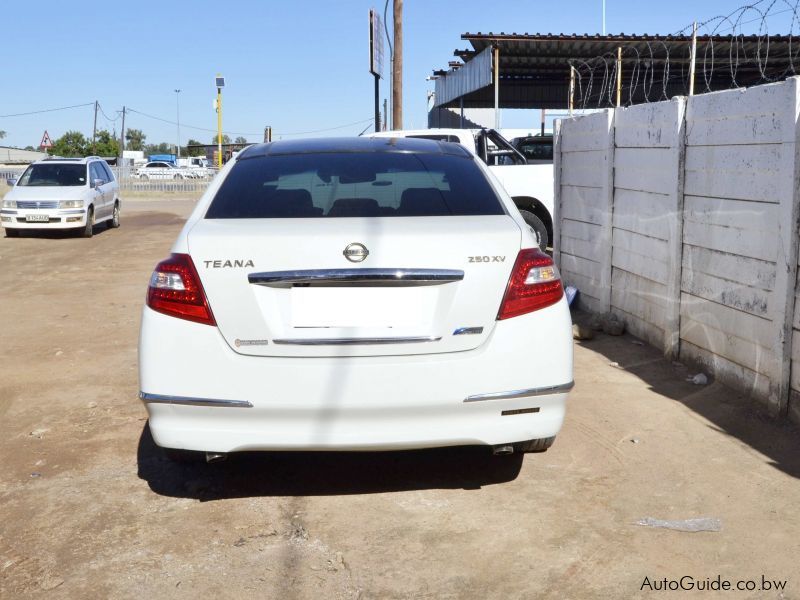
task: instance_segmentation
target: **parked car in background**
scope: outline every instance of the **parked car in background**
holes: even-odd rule
[[[511,140],[512,145],[524,156],[528,164],[553,164],[553,135],[536,135],[532,136],[517,137]]]
[[[142,317],[139,351],[140,397],[147,407],[152,438],[172,456],[183,456],[181,450],[205,453],[208,461],[230,452],[256,450],[384,450],[484,444],[497,454],[546,451],[561,428],[573,379],[571,321],[559,273],[486,165],[461,145],[419,139],[329,138],[283,141],[251,146],[232,159],[201,199],[173,245],[172,254],[154,268]]]
[[[544,250],[549,246],[553,238],[554,206],[554,185],[552,164],[528,164],[526,158],[512,144],[496,131],[492,129],[435,129],[390,131],[368,134],[372,137],[393,137],[418,138],[459,143],[489,166],[492,173],[498,178],[529,226],[536,236],[539,247]]]
[[[158,161],[152,161],[137,169],[136,174],[138,178],[148,180],[174,180],[198,178],[199,176],[189,169],[178,167],[170,163]]]
[[[111,170],[102,158],[95,156],[84,158],[50,158],[32,163],[18,180],[9,179],[7,183],[13,187],[4,197],[0,211],[0,221],[7,237],[17,237],[21,231],[28,229],[73,229],[84,237],[92,237],[94,225],[102,222],[113,228],[119,227],[121,204],[118,184]]]

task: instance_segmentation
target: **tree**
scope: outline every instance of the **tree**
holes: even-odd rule
[[[77,131],[68,131],[55,141],[51,150],[51,154],[67,157],[83,157],[87,155],[91,149],[91,141],[86,139],[83,134]]]
[[[116,136],[114,136],[106,130],[98,130],[96,134],[96,139],[94,149],[94,154],[105,157],[119,156],[119,143],[116,138]],[[91,151],[91,143],[89,140],[89,148]]]
[[[2,130],[0,130],[0,139],[2,139],[6,137],[6,131]]]
[[[248,142],[246,138],[242,136],[239,136],[235,138],[234,143],[239,144],[247,144]]]
[[[187,147],[185,153],[186,156],[205,156],[205,151],[201,148],[192,148],[189,146],[203,146],[202,142],[190,138],[187,143]]]
[[[143,149],[146,155],[161,154],[174,154],[175,146],[165,142],[157,144],[151,144],[145,145]]]
[[[126,142],[126,149],[136,151],[142,151],[144,148],[146,136],[140,129],[127,129],[125,136]]]
[[[29,151],[37,151],[35,150],[37,149],[30,145],[29,145],[25,147],[24,150]]]
[[[222,143],[225,144],[229,144],[231,143],[231,139],[227,134],[223,134],[222,139]],[[218,144],[218,139],[217,135],[214,135],[211,142],[214,146]]]

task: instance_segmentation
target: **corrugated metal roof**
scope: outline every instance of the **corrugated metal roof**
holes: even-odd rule
[[[605,36],[588,34],[477,33],[463,33],[461,38],[469,42],[472,49],[454,50],[454,55],[468,64],[479,53],[492,46],[499,47],[500,93],[500,106],[504,108],[568,108],[570,65],[578,69],[584,89],[593,72],[601,81],[607,68],[613,71],[618,47],[623,49],[623,103],[635,103],[687,93],[691,35],[614,34]],[[786,35],[762,36],[699,36],[697,37],[696,88],[698,92],[750,85],[783,78],[794,73],[794,62],[800,73],[800,39]],[[465,107],[492,107],[494,99],[492,86],[463,95]],[[600,81],[594,81],[594,87],[586,104],[593,106],[599,104]],[[454,107],[461,103],[458,96],[443,105]],[[433,71],[438,76],[452,71]]]

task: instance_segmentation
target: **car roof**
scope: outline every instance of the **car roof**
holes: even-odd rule
[[[75,157],[71,158],[55,157],[50,157],[35,161],[33,164],[50,164],[54,163],[77,164],[88,164],[88,162],[98,160],[104,160],[98,156],[90,156],[88,157],[79,158]]]
[[[419,153],[449,155],[472,158],[471,154],[460,145],[424,139],[397,137],[334,137],[330,138],[321,138],[285,140],[253,145],[246,148],[238,155],[237,160],[276,155],[322,153]]]

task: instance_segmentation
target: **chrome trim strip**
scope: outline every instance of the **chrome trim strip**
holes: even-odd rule
[[[569,392],[574,386],[574,380],[569,383],[553,386],[525,389],[468,396],[463,402],[470,402],[531,397],[555,394]]]
[[[273,343],[277,345],[306,345],[313,346],[336,345],[366,345],[399,344],[436,342],[441,340],[441,337],[395,337],[391,338],[304,338],[282,339],[274,339]]]
[[[330,269],[279,271],[255,273],[248,274],[248,281],[252,284],[274,287],[288,286],[294,284],[381,283],[402,286],[409,286],[431,284],[440,284],[463,280],[465,273],[461,270],[396,268],[391,269],[383,268],[364,268],[362,269]]]
[[[237,400],[227,400],[183,397],[146,393],[140,391],[139,396],[140,400],[147,403],[157,403],[179,405],[222,407],[245,408],[249,408],[253,406],[249,401]]]

